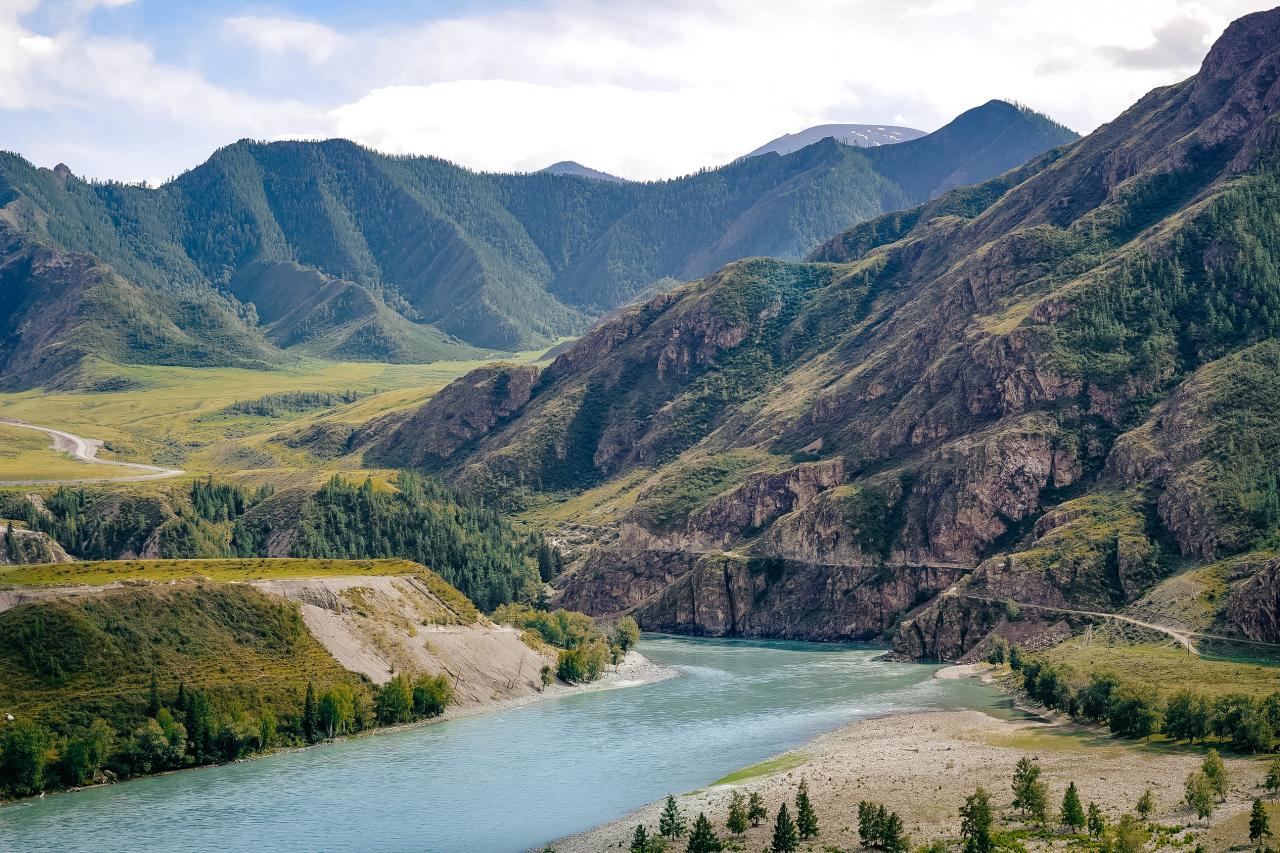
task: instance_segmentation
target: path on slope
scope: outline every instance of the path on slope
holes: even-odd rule
[[[0,480],[0,486],[24,486],[73,485],[112,482],[138,482],[164,479],[183,475],[185,471],[144,464],[98,459],[96,454],[104,442],[97,439],[87,439],[58,429],[30,424],[16,420],[0,418],[0,425],[28,429],[45,433],[52,438],[52,449],[70,454],[75,459],[90,464],[120,467],[144,473],[112,477],[92,477],[68,479],[33,480]]]
[[[1119,613],[1065,608],[1056,606],[1029,604],[1014,601],[1018,607],[1109,619],[1131,624],[1168,635],[1198,657],[1200,653],[1192,640],[1212,640],[1275,648],[1280,647],[1272,643],[1244,638],[1219,635],[1176,628],[1166,625],[1147,621]],[[1002,603],[1007,600],[958,592],[953,589],[948,589],[942,595],[952,596],[993,603]]]

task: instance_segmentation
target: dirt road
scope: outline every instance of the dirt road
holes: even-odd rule
[[[143,464],[97,459],[97,453],[102,445],[101,440],[84,438],[64,431],[14,420],[0,418],[0,425],[22,428],[45,433],[52,438],[51,448],[64,452],[85,463],[123,468],[146,473],[109,477],[92,477],[69,479],[41,480],[0,480],[0,486],[23,486],[68,485],[114,482],[137,482],[170,478],[185,474],[183,470]]]

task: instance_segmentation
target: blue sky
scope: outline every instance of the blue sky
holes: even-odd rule
[[[414,3],[403,0],[241,2],[237,0],[0,0],[0,145],[48,167],[60,161],[90,177],[159,180],[196,165],[220,146],[244,137],[269,139],[344,136],[389,152],[435,154],[481,170],[530,170],[566,158],[632,178],[667,177],[722,163],[780,134],[827,121],[898,124],[933,130],[963,110],[995,97],[1020,100],[1083,132],[1108,120],[1146,91],[1192,74],[1209,45],[1231,19],[1269,4],[1234,0],[1076,0],[705,0],[493,0]]]

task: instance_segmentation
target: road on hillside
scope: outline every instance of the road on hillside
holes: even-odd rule
[[[16,420],[0,418],[0,425],[22,428],[45,433],[52,438],[52,449],[70,454],[74,458],[85,463],[123,468],[146,473],[109,477],[92,477],[69,479],[31,480],[0,480],[0,486],[74,485],[110,482],[138,482],[170,478],[184,474],[183,470],[143,464],[98,459],[97,454],[103,443],[101,440],[84,438],[61,430],[30,424]]]

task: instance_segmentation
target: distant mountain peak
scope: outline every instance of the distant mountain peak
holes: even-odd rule
[[[552,164],[539,171],[557,175],[567,175],[620,183],[625,182],[625,179],[586,166],[575,161],[567,160]]]
[[[912,128],[887,125],[834,123],[818,125],[790,134],[785,134],[757,148],[744,156],[751,157],[769,153],[784,155],[794,152],[827,138],[832,138],[844,144],[859,147],[875,147],[908,141],[925,135],[924,131]]]

